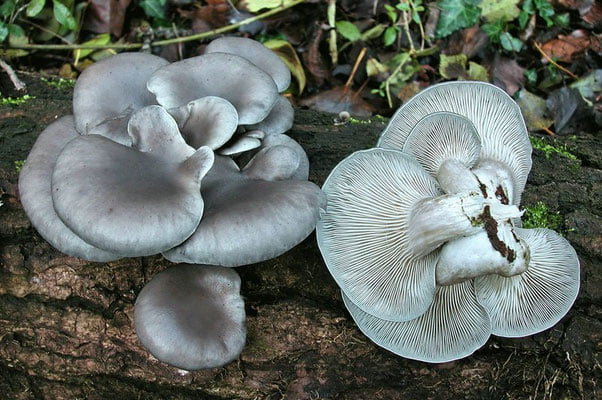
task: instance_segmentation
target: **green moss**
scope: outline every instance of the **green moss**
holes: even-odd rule
[[[561,144],[557,144],[554,140],[554,145],[547,143],[544,139],[532,136],[530,136],[530,140],[533,148],[539,150],[543,152],[546,158],[550,158],[551,154],[555,153],[561,156],[571,160],[577,160],[578,158],[573,154],[569,150],[568,146]]]
[[[57,78],[51,79],[42,77],[41,80],[46,84],[51,87],[59,89],[69,89],[73,88],[75,84],[75,80],[73,79]]]
[[[28,101],[29,100],[35,99],[35,96],[26,95],[19,97],[15,98],[9,97],[4,97],[0,99],[0,104],[3,106],[18,106]]]
[[[559,231],[563,223],[563,219],[559,212],[552,212],[544,202],[538,202],[534,205],[525,207],[525,212],[522,218],[523,228],[529,229],[532,228],[547,228],[555,231]]]

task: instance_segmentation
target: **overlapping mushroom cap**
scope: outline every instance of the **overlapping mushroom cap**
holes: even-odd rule
[[[94,64],[82,74],[74,89],[74,116],[64,117],[50,125],[40,136],[26,161],[19,180],[22,204],[34,227],[56,248],[68,254],[94,261],[103,261],[162,253],[170,260],[232,267],[258,262],[280,255],[306,238],[314,228],[326,199],[319,187],[308,181],[308,159],[300,145],[283,133],[292,126],[293,110],[287,99],[279,94],[290,83],[290,71],[272,51],[252,40],[221,38],[212,43],[207,54],[173,63],[152,55],[128,53],[118,55]],[[237,329],[243,333],[230,343],[222,342],[224,326],[216,330],[209,343],[201,344],[193,332],[206,329],[199,324],[179,332],[183,345],[155,341],[155,334],[168,342],[173,325],[157,327],[146,318],[172,324],[173,320],[146,308],[136,313],[140,316],[141,341],[160,359],[187,369],[214,367],[230,361],[239,354],[244,343],[243,320],[235,317]],[[214,298],[214,307],[203,315],[174,311],[176,300],[170,299],[169,291],[180,290],[169,283],[146,289],[139,305],[153,303],[145,293],[159,291],[165,311],[183,315],[174,318],[200,318],[220,324],[228,318],[214,318],[221,300]],[[191,271],[179,266],[177,276],[208,277],[209,272]],[[182,354],[191,350],[208,353],[202,362],[196,353],[187,359]],[[234,283],[235,272],[218,272]],[[242,309],[240,298],[228,313]],[[193,283],[186,297],[195,298]]]
[[[531,165],[531,146],[519,108],[503,91],[490,84],[474,82],[452,82],[432,86],[414,97],[398,110],[383,133],[376,148],[354,153],[335,167],[322,188],[328,195],[327,209],[317,227],[318,244],[329,270],[341,288],[345,304],[361,330],[379,345],[401,356],[431,362],[445,362],[470,355],[485,343],[490,334],[507,337],[530,335],[553,326],[568,312],[579,290],[579,262],[574,250],[567,241],[555,232],[544,229],[521,229],[515,225],[522,213],[518,206]]]

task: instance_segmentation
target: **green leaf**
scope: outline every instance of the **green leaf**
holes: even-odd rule
[[[105,45],[110,43],[110,34],[108,33],[98,35],[92,39],[81,44],[85,45]],[[75,49],[74,52],[74,59],[77,61],[86,57],[98,49]],[[74,63],[77,64],[77,62]]]
[[[3,42],[7,37],[9,33],[9,28],[7,24],[1,21],[0,22],[0,42]]]
[[[527,80],[527,83],[532,86],[536,86],[538,77],[537,70],[533,68],[524,71],[524,75]]]
[[[386,28],[386,25],[382,24],[379,24],[365,31],[361,34],[361,40],[365,40],[363,41],[375,39],[382,35]]]
[[[500,37],[503,32],[504,23],[501,21],[496,21],[498,22],[488,24],[484,24],[480,27],[494,43],[498,43],[500,41]]]
[[[396,23],[398,16],[398,15],[395,8],[390,5],[386,4],[384,5],[385,9],[388,16],[394,25],[394,23]]]
[[[526,27],[531,15],[528,13],[524,11],[521,11],[518,17],[519,26],[522,30],[523,29]]]
[[[407,3],[399,3],[394,7],[401,11],[405,11],[406,12],[410,11],[410,5]]]
[[[522,5],[522,10],[529,15],[532,15],[535,11],[533,0],[524,0],[523,4]]]
[[[357,27],[350,22],[346,21],[336,21],[336,29],[338,33],[349,41],[353,42],[357,41],[361,39],[361,33]]]
[[[152,18],[165,19],[166,17],[166,12],[165,7],[166,9],[167,0],[142,0],[139,4],[144,11],[147,16]]]
[[[76,29],[76,23],[74,18],[71,12],[64,4],[57,0],[53,0],[53,13],[56,20],[62,26],[72,31]]]
[[[36,16],[43,10],[46,0],[31,0],[26,9],[26,15],[29,17],[34,17]]]
[[[8,24],[9,34],[13,37],[18,38],[23,37],[25,36],[25,32],[22,27],[16,24]]]
[[[302,93],[306,84],[306,76],[302,65],[293,46],[287,40],[273,39],[274,40],[269,40],[263,43],[264,45],[274,51],[287,66],[297,81],[299,90],[299,93]]]
[[[520,10],[517,6],[519,0],[483,0],[480,5],[481,11],[481,15],[487,22],[506,21],[511,21],[518,17],[520,13]]]
[[[448,36],[457,30],[471,26],[478,22],[480,14],[480,10],[477,6],[480,0],[441,0],[438,4],[441,11],[436,30],[436,38],[442,38]]]
[[[520,39],[516,38],[509,33],[507,32],[503,32],[500,37],[500,42],[503,48],[508,51],[514,52],[518,52],[522,49],[523,43]]]
[[[250,13],[255,13],[263,9],[272,9],[280,6],[284,6],[292,0],[245,0],[238,3],[238,6],[246,8]]]
[[[9,18],[14,11],[15,11],[16,7],[15,1],[13,0],[7,0],[1,5],[0,6],[0,17]]]
[[[568,13],[565,13],[561,14],[555,15],[553,19],[556,25],[562,27],[568,27],[570,22],[570,17]]]
[[[377,77],[381,76],[382,77],[387,75],[390,69],[385,65],[381,63],[375,58],[372,57],[367,60],[366,65],[366,72],[369,77]]]
[[[385,47],[386,46],[388,46],[392,45],[395,41],[397,37],[397,32],[398,32],[396,28],[391,26],[386,29],[383,38]]]
[[[538,15],[542,18],[546,21],[547,28],[553,26],[554,22],[551,17],[554,17],[555,12],[552,6],[548,0],[534,0],[535,7],[537,8]]]

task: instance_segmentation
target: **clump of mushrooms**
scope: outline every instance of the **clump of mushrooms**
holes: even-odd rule
[[[314,229],[326,199],[319,187],[308,181],[308,158],[299,144],[284,134],[293,124],[293,107],[280,93],[290,84],[290,71],[275,53],[251,39],[226,37],[211,42],[203,55],[171,63],[159,57],[141,53],[122,53],[93,64],[82,73],[74,88],[73,115],[60,118],[42,132],[29,155],[19,177],[20,200],[33,226],[52,246],[69,255],[102,262],[161,253],[170,261],[192,264],[174,266],[156,276],[141,292],[135,307],[135,324],[141,343],[160,360],[184,369],[214,368],[237,358],[245,343],[244,306],[239,292],[240,280],[234,270],[225,268],[260,262],[282,254],[306,238]]]
[[[522,212],[518,207],[531,165],[531,145],[519,107],[506,93],[490,84],[477,82],[449,82],[432,86],[413,97],[397,111],[382,134],[376,148],[356,152],[341,162],[328,177],[323,187],[328,199],[327,208],[317,226],[318,243],[327,267],[342,290],[344,303],[361,331],[377,344],[403,357],[437,363],[466,357],[485,344],[491,334],[503,337],[527,336],[552,327],[569,311],[579,291],[579,259],[568,241],[554,231],[543,229],[521,229],[520,219]]]

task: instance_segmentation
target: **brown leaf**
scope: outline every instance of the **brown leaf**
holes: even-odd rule
[[[494,60],[491,72],[492,82],[497,86],[503,89],[511,96],[524,86],[524,80],[525,82],[524,73],[525,69],[519,65],[515,60],[502,57],[498,55]]]
[[[488,43],[488,35],[477,25],[463,30],[457,34],[453,35],[444,53],[449,55],[456,54],[465,54],[470,59],[480,52]]]
[[[588,34],[583,30],[575,30],[569,36],[559,35],[557,39],[553,39],[543,44],[542,49],[549,57],[560,61],[569,63],[572,62],[574,56],[586,50],[590,45],[590,39]]]
[[[363,117],[368,117],[372,115],[374,110],[371,105],[365,101],[356,93],[347,89],[343,86],[339,86],[327,91],[321,92],[308,98],[301,100],[300,104],[315,110],[330,113],[337,114],[343,111],[349,112],[352,116]]]
[[[110,33],[116,37],[120,37],[122,33],[126,10],[132,0],[90,0],[86,10],[86,14],[83,29],[98,33]]]
[[[317,86],[321,86],[324,82],[330,78],[330,74],[327,68],[320,52],[320,45],[323,35],[323,31],[318,23],[314,30],[313,36],[305,51],[302,55],[303,62],[307,70],[313,79]]]

